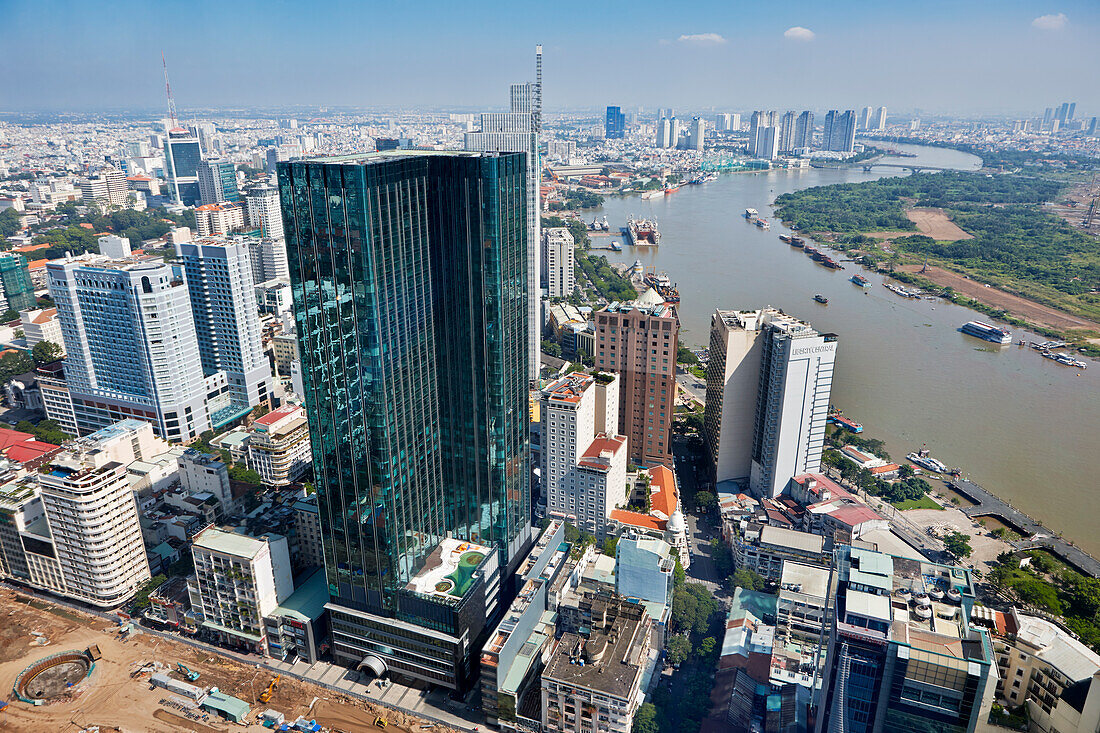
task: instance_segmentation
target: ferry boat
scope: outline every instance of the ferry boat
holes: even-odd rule
[[[1010,344],[1012,340],[1011,334],[1008,330],[1001,329],[987,323],[979,321],[970,321],[963,325],[960,329],[963,333],[981,338],[988,341],[1001,344]]]
[[[753,208],[747,208],[743,215],[745,219],[751,221],[755,218],[759,216],[759,212]]]
[[[863,430],[863,426],[859,423],[845,417],[838,412],[828,415],[828,422],[841,426],[854,433],[861,433]]]
[[[870,287],[870,281],[866,278],[859,274],[854,274],[850,279],[850,281],[862,287]]]
[[[1087,368],[1087,363],[1082,360],[1077,359],[1065,353],[1056,353],[1049,351],[1044,351],[1040,354],[1045,358],[1047,358],[1057,362],[1057,363],[1082,369]]]
[[[632,246],[658,246],[660,238],[660,233],[658,229],[656,220],[652,220],[644,218],[636,219],[631,214],[628,220],[627,232]]]
[[[921,450],[907,454],[906,458],[911,462],[930,471],[937,473],[943,473],[947,471],[947,466],[940,461],[931,457],[928,449],[922,448]]]
[[[828,304],[828,298],[821,294],[817,294],[812,297],[815,301],[821,304],[826,305]]]
[[[761,218],[756,218],[753,223],[759,228],[763,230],[770,230],[770,224],[766,220]]]

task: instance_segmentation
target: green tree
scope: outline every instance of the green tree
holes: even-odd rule
[[[683,364],[694,365],[699,363],[699,359],[691,349],[687,347],[680,341],[677,346],[677,362]]]
[[[642,704],[638,709],[635,715],[632,726],[632,733],[660,733],[660,728],[657,719],[657,707],[652,703],[648,702]]]
[[[762,591],[766,586],[766,579],[754,571],[748,568],[741,568],[734,572],[731,578],[734,586],[754,591]]]
[[[542,351],[551,356],[556,358],[560,358],[562,354],[562,348],[558,343],[548,340],[543,340],[541,343],[541,347]]]
[[[717,504],[717,499],[714,494],[706,491],[697,491],[694,497],[696,506],[702,513],[709,513]]]
[[[228,469],[229,479],[254,485],[258,485],[262,483],[262,477],[254,470],[237,465],[233,465]]]
[[[52,341],[44,340],[36,344],[32,349],[32,357],[35,363],[40,365],[51,363],[60,359],[62,355],[62,351],[61,347]]]
[[[608,536],[603,542],[601,546],[601,550],[603,554],[612,557],[616,557],[617,538],[613,536]]]
[[[709,657],[716,647],[716,641],[715,637],[707,636],[699,643],[699,652],[704,657]]]
[[[143,610],[149,606],[149,595],[168,579],[165,575],[158,574],[149,580],[137,593],[132,601],[131,608],[135,611],[139,611]]]
[[[0,384],[5,384],[15,377],[34,370],[34,361],[23,352],[13,352],[5,353],[0,359]]]
[[[969,536],[963,533],[955,531],[948,535],[943,540],[946,550],[957,558],[965,558],[971,555],[972,549],[969,543]]]
[[[683,663],[692,652],[692,646],[690,641],[686,636],[674,635],[668,640],[667,647],[667,660],[670,665],[678,665]]]

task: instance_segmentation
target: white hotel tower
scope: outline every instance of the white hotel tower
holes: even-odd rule
[[[820,334],[808,324],[771,308],[752,311],[716,311],[712,319],[704,431],[717,483],[735,481],[758,496],[773,497],[782,494],[792,476],[819,471],[829,405],[837,341],[834,334]]]

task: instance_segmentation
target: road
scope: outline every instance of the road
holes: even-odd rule
[[[699,465],[702,458],[693,452],[687,441],[677,437],[673,442],[673,448],[677,481],[681,499],[681,507],[687,521],[691,562],[686,571],[689,581],[703,583],[718,597],[723,595],[721,583],[722,579],[715,570],[710,542],[711,538],[719,537],[719,532],[712,516],[701,517],[693,511],[693,501],[685,501],[686,497],[693,497],[700,487]]]
[[[705,380],[701,380],[678,365],[676,380],[682,390],[700,402],[705,404],[706,388]]]

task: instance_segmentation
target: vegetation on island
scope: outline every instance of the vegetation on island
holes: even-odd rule
[[[841,184],[807,189],[783,195],[776,200],[776,214],[793,227],[830,242],[835,248],[863,253],[871,263],[888,262],[891,269],[903,261],[936,263],[1028,298],[1087,318],[1100,319],[1100,238],[1080,232],[1061,219],[1042,210],[1039,204],[1056,198],[1063,184],[1038,178],[945,171],[852,184]],[[939,207],[972,238],[941,242],[916,233],[916,227],[904,214],[911,206]],[[864,233],[881,231],[898,232],[887,244]],[[986,307],[986,311],[998,318],[997,309]],[[914,275],[895,273],[902,280]]]

